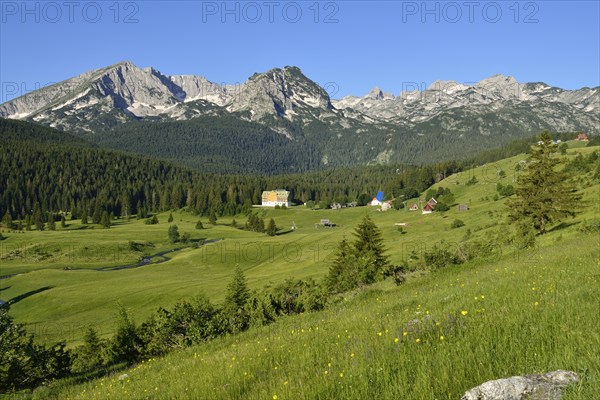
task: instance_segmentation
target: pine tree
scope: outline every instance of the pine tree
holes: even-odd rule
[[[118,361],[123,361],[129,363],[135,362],[140,354],[140,339],[134,321],[131,320],[125,308],[121,305],[119,305],[118,315],[119,319],[117,325],[116,332],[112,339],[112,349],[113,357]]]
[[[48,220],[48,229],[51,231],[55,231],[56,229],[56,225],[54,215],[50,214],[49,213]]]
[[[558,169],[562,160],[556,156],[558,151],[557,146],[552,143],[552,137],[545,131],[541,136],[538,144],[531,149],[526,171],[518,177],[518,187],[516,191],[516,197],[506,202],[509,208],[509,221],[522,223],[530,226],[540,235],[546,233],[549,225],[561,221],[565,218],[575,216],[577,205],[582,197],[576,193],[576,188],[569,180],[569,176]]]
[[[338,244],[335,259],[329,268],[329,272],[325,279],[325,286],[330,293],[340,293],[351,289],[357,286],[356,275],[352,269],[355,264],[356,258],[353,247],[348,242],[345,238]]]
[[[26,231],[31,231],[32,220],[31,215],[27,214],[25,218],[25,227]]]
[[[95,224],[100,224],[102,221],[103,211],[102,213],[102,208],[100,205],[100,204],[99,200],[96,200],[96,205],[94,209],[94,212],[92,216],[92,222]]]
[[[257,218],[257,224],[256,231],[260,233],[266,232],[265,231],[265,227],[264,218]]]
[[[9,211],[6,211],[6,212],[2,220],[2,222],[3,226],[9,229],[12,229],[12,219],[11,215]]]
[[[180,236],[177,225],[171,225],[168,230],[168,237],[171,243],[175,243],[180,240]]]
[[[129,196],[127,192],[123,192],[121,196],[121,216],[125,218],[128,222],[129,221],[131,210],[131,201]]]
[[[33,221],[36,226],[36,230],[42,231],[44,228],[44,222],[43,220],[42,213],[37,203],[34,207],[33,214]]]
[[[353,245],[356,255],[364,259],[367,268],[361,272],[363,283],[366,284],[374,282],[378,276],[384,273],[390,266],[388,258],[385,254],[381,232],[368,215],[367,215],[356,229],[354,235],[357,238]]]
[[[106,210],[102,212],[100,224],[105,228],[110,228],[111,224],[110,217],[107,211]]]
[[[103,365],[103,361],[102,357],[103,349],[102,343],[96,331],[93,327],[89,327],[85,333],[83,345],[77,348],[76,357],[73,363],[73,368],[74,372],[84,373],[85,372],[94,372]]]
[[[81,218],[81,222],[83,225],[87,225],[88,223],[88,216],[87,211],[85,207],[83,207],[82,212]]]
[[[215,212],[213,211],[211,211],[209,215],[209,223],[213,225],[216,225],[217,221],[217,217]]]
[[[249,321],[247,310],[245,309],[249,299],[250,294],[243,271],[238,267],[236,267],[232,281],[228,284],[226,297],[223,308],[224,314],[228,320],[229,330],[232,332],[238,332],[247,328]]]
[[[271,218],[269,222],[268,226],[266,230],[267,235],[271,236],[275,236],[277,232],[277,227],[275,222],[273,218]]]
[[[168,223],[169,223],[173,222],[174,218],[173,219],[173,215],[174,214],[170,213],[168,219]]]
[[[66,227],[66,220],[64,214],[61,214],[61,227],[64,228]]]
[[[205,228],[204,227],[203,224],[201,220],[198,220],[195,226],[195,228],[200,230]]]

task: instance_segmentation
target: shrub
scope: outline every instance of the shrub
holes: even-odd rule
[[[474,185],[478,183],[478,181],[475,176],[472,176],[470,180],[468,181],[467,181],[466,185],[469,186]]]
[[[185,232],[181,237],[180,241],[185,244],[189,243],[191,236],[189,233]]]
[[[444,212],[449,210],[449,206],[446,204],[442,202],[438,202],[435,207],[435,210],[439,212]]]
[[[440,243],[433,246],[433,248],[429,251],[424,254],[425,265],[435,270],[443,268],[453,264],[459,264],[460,261],[455,252],[451,252],[448,246],[444,243]]]
[[[453,229],[459,228],[465,226],[465,225],[464,221],[460,220],[461,219],[457,219],[452,222],[451,227]]]
[[[195,226],[196,227],[194,228],[199,230],[204,229],[204,228],[203,224],[201,220],[198,220]]]
[[[406,261],[401,261],[403,262],[399,265],[390,266],[386,272],[385,271],[385,276],[388,277],[390,276],[393,277],[395,284],[399,286],[400,285],[405,282],[407,273],[411,269]]]
[[[591,221],[584,220],[580,227],[578,229],[579,232],[586,233],[593,233],[600,232],[600,219],[596,219]]]
[[[71,369],[74,373],[83,373],[96,371],[106,364],[102,356],[105,352],[105,344],[99,337],[95,329],[89,326],[84,336],[84,344],[76,349],[75,355]]]
[[[168,230],[168,236],[169,240],[171,243],[175,243],[179,241],[180,240],[180,236],[177,225],[171,225]]]
[[[153,216],[145,220],[145,224],[150,225],[157,224],[159,223],[158,219],[156,215],[153,215]]]
[[[134,362],[139,358],[142,347],[142,343],[138,334],[134,321],[131,320],[125,308],[121,305],[119,305],[118,316],[118,320],[116,332],[110,344],[111,355],[112,361],[119,362],[125,362],[130,364]]]
[[[130,251],[141,252],[142,252],[145,246],[141,243],[133,241],[129,241],[128,243],[128,247]]]

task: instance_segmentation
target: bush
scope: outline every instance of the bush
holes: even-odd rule
[[[74,373],[84,373],[97,371],[97,370],[105,365],[105,360],[102,358],[105,353],[105,344],[99,337],[95,329],[91,327],[89,327],[84,336],[84,344],[76,349],[75,355],[71,369]]]
[[[449,210],[449,206],[446,204],[442,202],[438,202],[435,207],[435,210],[439,212],[444,212]]]
[[[403,261],[400,265],[396,265],[392,266],[385,272],[385,276],[388,277],[390,276],[393,277],[395,284],[398,286],[405,282],[406,278],[406,274],[410,271],[410,267],[406,261]]]
[[[138,334],[134,321],[131,320],[125,308],[120,304],[118,314],[118,320],[116,332],[110,344],[110,354],[113,362],[125,362],[130,364],[139,359],[142,347],[142,343]]]
[[[467,181],[466,185],[469,186],[474,185],[478,183],[478,181],[475,176],[472,176],[470,180],[468,181]]]
[[[465,226],[465,225],[464,221],[460,220],[461,219],[457,219],[452,222],[451,227],[453,229],[459,228]]]
[[[180,236],[177,225],[171,225],[168,230],[168,236],[169,240],[171,243],[175,243],[179,241],[180,240]]]
[[[203,224],[201,220],[198,220],[195,226],[196,227],[194,228],[199,230],[204,229],[204,228]]]
[[[270,298],[273,311],[278,315],[288,315],[297,314],[309,311],[316,311],[324,308],[326,297],[324,293],[316,282],[311,279],[307,281],[288,279],[283,283],[277,286],[272,290]]]
[[[32,335],[28,335],[22,325],[14,323],[12,318],[8,314],[8,310],[3,308],[0,312],[0,392],[4,393],[10,391],[36,386],[53,379],[57,379],[67,376],[70,371],[71,359],[71,353],[65,349],[65,344],[61,343],[49,348],[36,344]]]
[[[153,216],[145,220],[145,224],[150,225],[157,224],[159,223],[158,219],[156,215],[153,215]]]
[[[144,244],[133,241],[129,241],[128,243],[128,247],[130,251],[141,252],[143,251],[145,246]]]
[[[424,254],[424,259],[426,266],[431,268],[435,270],[443,268],[453,264],[459,264],[461,261],[457,255],[457,251],[451,251],[450,246],[442,242],[434,245],[432,249]]]
[[[217,336],[222,333],[216,325],[218,310],[214,308],[206,297],[200,296],[188,301],[179,301],[171,311],[161,308],[139,327],[139,336],[142,344],[143,356],[148,357],[163,355],[172,349],[198,344],[204,341]]]
[[[591,221],[584,220],[581,225],[578,229],[579,232],[586,233],[593,233],[600,232],[600,219],[596,219]]]
[[[182,234],[180,241],[185,244],[189,243],[191,236],[188,232]]]

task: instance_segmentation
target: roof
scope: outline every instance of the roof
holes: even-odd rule
[[[262,192],[263,194],[270,193],[276,193],[285,194],[289,193],[289,191],[282,189],[278,189],[274,190],[266,190]]]
[[[384,193],[383,191],[379,191],[376,196],[375,198],[380,201],[383,201],[384,197]]]

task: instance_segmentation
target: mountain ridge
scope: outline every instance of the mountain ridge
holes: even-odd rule
[[[360,165],[396,162],[417,164],[465,158],[473,152],[502,145],[513,139],[532,135],[543,131],[600,133],[600,87],[566,90],[538,82],[520,84],[514,77],[497,74],[473,84],[464,84],[450,80],[434,81],[424,90],[407,90],[395,95],[376,87],[363,97],[348,96],[333,101],[328,92],[305,75],[299,67],[287,66],[253,74],[245,82],[231,85],[214,83],[198,75],[167,75],[152,67],[140,68],[127,60],[105,67],[96,69],[20,97],[0,105],[0,117],[29,121],[72,133],[97,145],[176,160],[185,154],[187,166],[201,167],[205,159],[225,160],[228,154],[254,152],[250,159],[257,161],[281,151],[291,160],[286,164],[277,154],[278,163],[256,162],[265,167],[267,173],[295,172],[322,167]],[[243,159],[249,159],[247,154],[233,163],[225,162],[227,171],[244,170]],[[238,145],[250,138],[264,144],[247,150]],[[282,142],[277,135],[290,142],[290,147]]]

